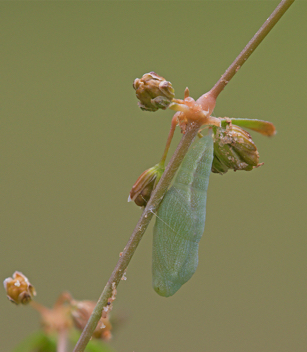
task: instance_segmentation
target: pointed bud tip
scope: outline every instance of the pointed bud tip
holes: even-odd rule
[[[152,192],[155,188],[159,181],[164,171],[164,166],[161,166],[160,163],[149,169],[144,171],[139,177],[133,186],[130,192],[128,199],[133,200],[137,206],[145,207],[150,198]]]

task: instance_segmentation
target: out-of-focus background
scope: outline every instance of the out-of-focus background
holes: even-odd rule
[[[141,213],[140,209],[127,201],[129,190],[140,173],[160,160],[170,125],[172,111],[143,112],[138,108],[131,82],[148,71],[155,71],[173,83],[177,98],[182,98],[186,85],[194,99],[209,90],[275,8],[277,1],[161,2],[4,2],[0,3],[1,61],[0,69],[1,79],[0,160],[1,170],[1,248],[0,263],[1,281],[18,269],[29,277],[38,292],[37,301],[51,308],[60,293],[68,289],[76,299],[97,299],[132,231]],[[215,115],[270,120],[276,125],[278,134],[271,139],[253,133],[264,166],[251,172],[229,172],[223,176],[212,174],[209,187],[206,228],[199,250],[199,266],[194,277],[171,298],[161,298],[151,288],[151,258],[152,224],[146,233],[127,271],[127,280],[120,284],[113,314],[127,316],[126,324],[116,331],[110,344],[116,351],[167,351],[306,352],[307,292],[306,149],[307,118],[306,114],[307,48],[306,2],[297,1],[289,10],[218,98]],[[39,326],[39,315],[29,307],[17,307],[8,302],[4,290],[0,296],[1,351],[8,351]],[[171,150],[181,138],[178,130]]]

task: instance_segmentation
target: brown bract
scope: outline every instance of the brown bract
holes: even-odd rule
[[[84,328],[96,304],[94,301],[75,301],[68,292],[64,292],[58,298],[52,309],[49,309],[36,302],[32,302],[31,306],[39,312],[41,316],[41,322],[44,332],[49,335],[55,334],[59,334],[63,332],[69,332],[74,327],[82,331]],[[111,332],[112,327],[109,321],[109,305],[108,308],[105,312],[106,313],[101,319],[92,337],[107,340],[111,338]]]
[[[78,329],[82,331],[84,328],[97,302],[91,301],[73,301],[72,303],[73,307],[72,312],[72,317],[74,325]],[[105,340],[109,340],[112,337],[111,332],[112,327],[109,321],[108,315],[105,317],[101,317],[93,334],[93,338],[100,338]]]
[[[49,335],[55,333],[59,333],[63,331],[68,331],[73,325],[71,314],[71,302],[72,298],[70,294],[64,291],[59,297],[51,310],[41,305],[36,302],[32,302],[31,306],[39,312],[41,316],[41,321],[42,327],[45,333]]]
[[[215,99],[209,92],[203,95],[196,101],[191,97],[189,95],[189,91],[187,87],[184,94],[184,100],[178,100],[174,99],[173,102],[183,105],[188,108],[183,111],[177,112],[174,116],[177,120],[182,132],[184,133],[188,123],[194,122],[200,125],[211,125],[220,126],[220,120],[212,116],[211,115],[215,106]]]

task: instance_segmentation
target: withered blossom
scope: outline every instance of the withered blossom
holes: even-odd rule
[[[7,294],[8,299],[12,302],[16,304],[28,304],[36,294],[35,288],[33,286],[25,275],[18,271],[15,271],[12,277],[6,278],[3,283]]]

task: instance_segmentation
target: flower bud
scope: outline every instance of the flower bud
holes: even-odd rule
[[[35,302],[32,303],[32,307],[38,311],[41,315],[41,324],[44,331],[47,335],[52,335],[55,333],[59,333],[65,331],[69,331],[73,325],[71,314],[71,303],[73,300],[71,296],[68,292],[63,292],[59,297],[51,309],[49,309]]]
[[[241,170],[249,171],[256,167],[262,165],[258,163],[259,159],[259,154],[250,134],[241,128],[232,124],[229,119],[226,123],[226,128],[220,127],[214,131],[214,157],[212,165],[212,172],[221,174],[226,173],[229,169],[233,169],[234,171]]]
[[[155,188],[159,181],[164,171],[164,164],[163,166],[159,163],[153,167],[143,172],[139,177],[133,186],[128,197],[128,201],[133,201],[139,206],[145,206],[150,198],[152,192]]]
[[[25,304],[29,303],[32,299],[32,297],[36,295],[36,292],[34,288],[30,283],[26,276],[24,276],[21,272],[15,271],[12,278],[6,278],[3,283],[7,294],[8,299],[12,302],[18,305],[19,304]]]
[[[73,322],[76,328],[82,331],[86,325],[88,320],[90,317],[95,307],[96,303],[93,301],[73,301],[72,304],[72,311],[71,311]],[[93,334],[93,338],[101,338],[108,341],[111,337],[111,331],[112,327],[109,321],[109,317],[101,317]]]
[[[136,95],[139,100],[138,104],[142,110],[151,111],[156,111],[160,109],[166,110],[171,103],[174,97],[174,90],[171,83],[155,73],[156,72],[149,72],[151,73],[144,74],[141,79],[134,79],[133,87],[136,91]]]

